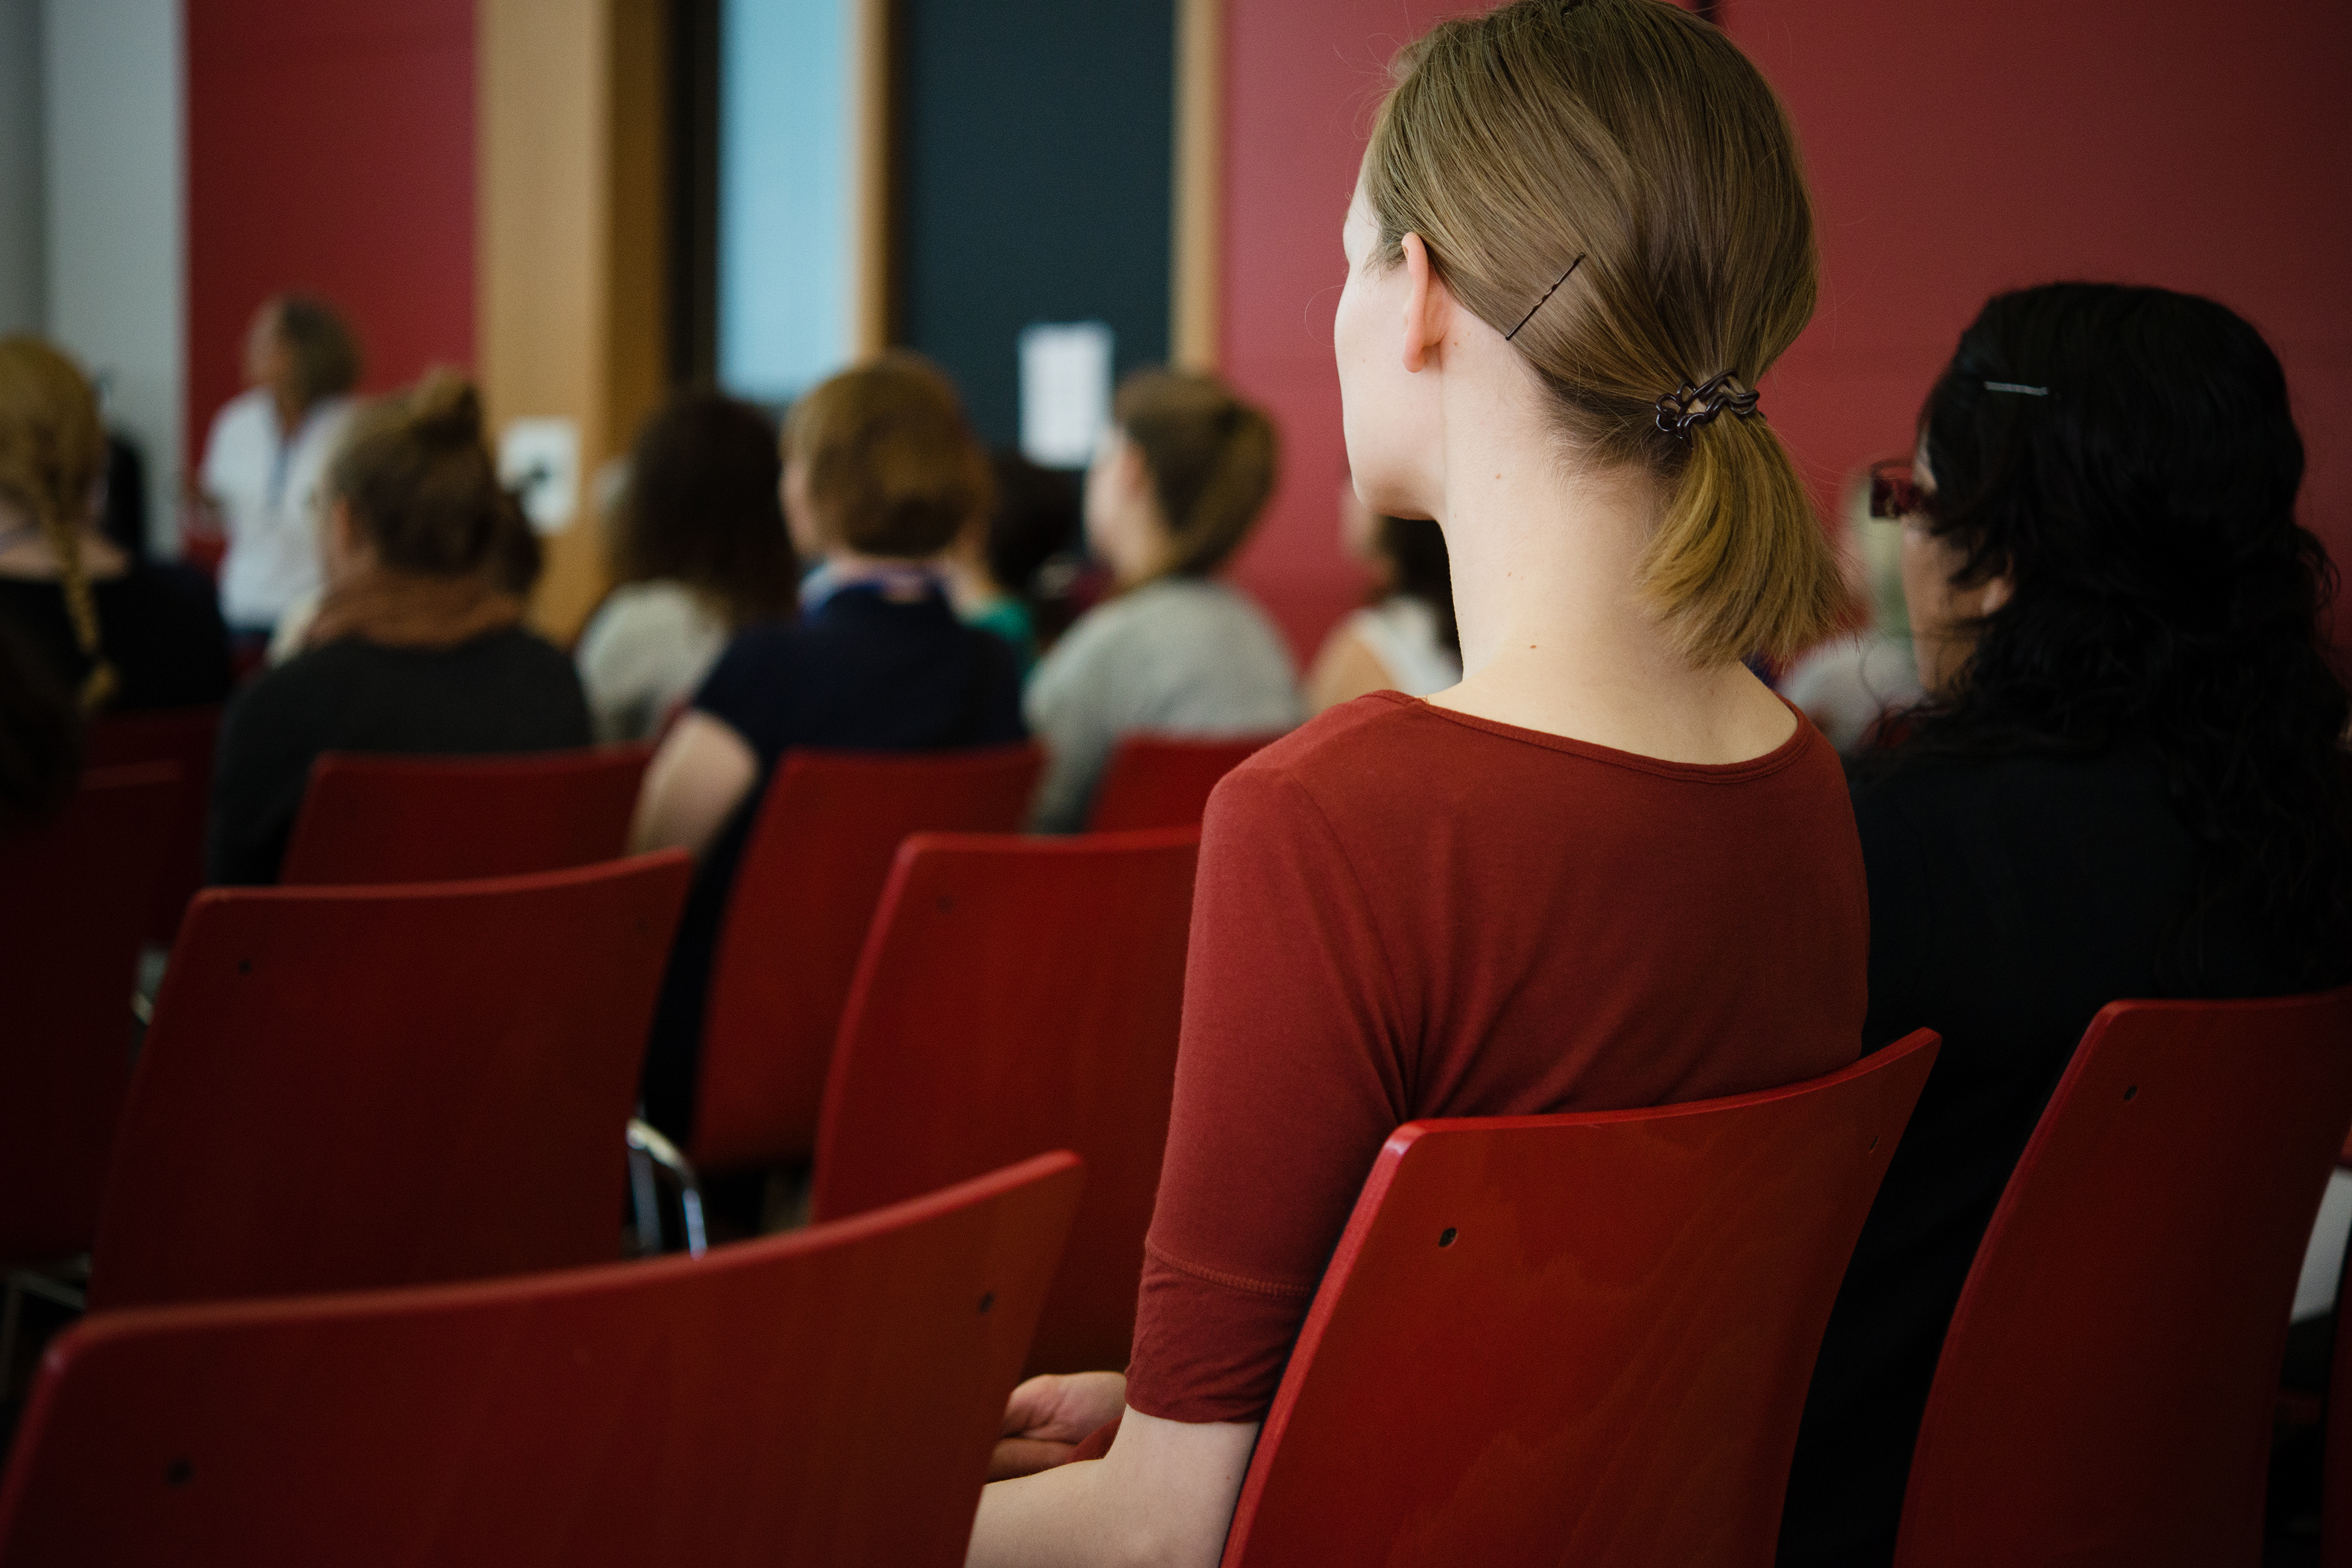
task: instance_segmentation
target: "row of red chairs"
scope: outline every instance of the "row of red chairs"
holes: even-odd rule
[[[456,1278],[609,1257],[602,1160],[612,1103],[624,1108],[683,871],[636,871],[351,894],[242,889],[209,894],[174,957],[126,1147],[115,1168],[89,1299],[108,1305]],[[888,1098],[858,1093],[868,1069],[852,1070],[831,1149],[869,1148],[864,1164],[819,1170],[818,1214],[853,1213],[1055,1145],[1096,1152],[1102,1178],[1082,1217],[1066,1305],[1051,1310],[1039,1352],[1065,1368],[1121,1360],[1164,1130],[1189,910],[1193,832],[909,846],[904,891],[882,887],[908,827],[943,823],[1017,824],[1038,760],[1021,749],[940,758],[795,757],[779,773],[758,834],[784,899],[746,875],[752,908],[730,922],[738,973],[762,982],[802,1037],[739,1003],[736,1037],[714,1051],[714,1080],[740,1093],[749,1114],[719,1094],[718,1131],[759,1126],[762,1086],[799,1086],[811,1132],[780,1146],[813,1150],[817,1110],[869,911],[886,910],[865,995],[937,997],[964,1017],[943,1075],[977,1067],[979,1086],[1038,1086],[977,1121],[941,1114],[940,1136],[888,1139]],[[1,1163],[0,1263],[58,1258],[90,1247],[130,1074],[117,1001],[136,930],[89,919],[123,911],[171,817],[165,766],[119,780],[102,772],[59,823],[8,845],[10,881],[98,896],[10,901],[25,929],[18,988],[83,1014],[22,1020],[45,1051],[12,1054],[0,1121],[17,1157]],[[288,860],[289,884],[468,878],[610,857],[623,839],[645,752],[633,748],[556,758],[321,760]],[[492,1194],[463,1225],[439,1225],[387,1271],[382,1238],[420,1183]],[[892,1060],[897,1037],[925,1035],[924,1011],[874,1004],[848,1033],[852,1064]],[[486,1080],[483,1061],[400,1051],[404,1040],[466,1041],[499,1011],[526,1021],[502,1034],[500,1076]],[[355,1106],[410,1144],[404,1162],[319,1108]],[[341,1229],[269,1179],[274,1165],[341,1210]],[[527,1087],[559,1072],[574,1105],[532,1104]],[[436,1130],[431,1106],[473,1107],[467,1126]],[[436,974],[442,955],[466,955],[464,974]],[[362,1238],[341,1251],[307,1236]],[[233,1156],[205,1162],[208,1139]]]
[[[1045,1302],[1054,1254],[1079,1205],[1077,1161],[1055,1153],[892,1207],[709,1255],[456,1287],[103,1314],[68,1332],[49,1357],[0,1496],[0,1563],[65,1560],[275,1563],[808,1561],[946,1564],[960,1561],[1000,1406]],[[1224,1562],[1765,1563],[1806,1380],[1843,1263],[1936,1051],[1925,1032],[1824,1080],[1731,1100],[1647,1110],[1406,1126],[1383,1149],[1322,1284],[1245,1479]],[[2306,1219],[2352,1109],[2352,992],[2269,1003],[2115,1005],[2095,1023],[2027,1151],[1977,1258],[1937,1371],[1906,1500],[1899,1563],[2252,1563],[2258,1552],[2267,1411]]]
[[[2273,1376],[2303,1227],[2306,1226],[2317,1188],[2298,1209],[2295,1185],[2314,1126],[2331,1130],[2322,1147],[2339,1142],[2344,1123],[2352,1119],[2352,1090],[2340,1066],[2324,1060],[2340,1052],[2348,1019],[2344,1000],[2150,1008],[2146,1004],[2111,1011],[2091,1035],[2012,1188],[1973,1276],[1945,1363],[1959,1370],[1939,1374],[1937,1405],[1922,1436],[1911,1507],[1906,1514],[1906,1562],[2037,1560],[2035,1544],[2073,1541],[2066,1528],[2103,1520],[2107,1540],[2125,1528],[2111,1511],[2084,1514],[2077,1500],[2085,1494],[2138,1508],[2135,1520],[2159,1521],[2152,1535],[2171,1543],[2157,1561],[2227,1560],[2244,1542],[2243,1488],[2212,1483],[2213,1475],[2238,1478],[2247,1469],[2246,1455],[2258,1473],[2260,1427],[2249,1450],[2244,1400],[2216,1404],[2213,1390],[2242,1395],[2253,1387],[2259,1421],[2267,1421],[2267,1379]],[[1477,1434],[1491,1431],[1496,1411],[1528,1406],[1528,1418],[1557,1424],[1563,1409],[1580,1412],[1574,1423],[1584,1437],[1612,1436],[1618,1445],[1611,1485],[1574,1494],[1592,1496],[1602,1511],[1590,1526],[1579,1516],[1577,1539],[1597,1548],[1630,1540],[1646,1543],[1628,1560],[1674,1560],[1685,1555],[1679,1548],[1654,1557],[1664,1519],[1644,1513],[1621,1485],[1626,1459],[1646,1444],[1649,1426],[1674,1428],[1664,1452],[1685,1461],[1701,1451],[1739,1460],[1733,1493],[1715,1497],[1777,1511],[1778,1475],[1786,1471],[1785,1445],[1775,1457],[1778,1415],[1784,1415],[1792,1439],[1796,1405],[1781,1398],[1755,1421],[1744,1419],[1750,1405],[1774,1391],[1786,1395],[1792,1369],[1795,1396],[1800,1400],[1820,1321],[1806,1331],[1810,1289],[1823,1317],[1853,1233],[1837,1217],[1850,1210],[1853,1226],[1874,1192],[1880,1166],[1866,1159],[1858,1166],[1848,1164],[1840,1184],[1816,1170],[1811,1207],[1793,1201],[1777,1233],[1770,1199],[1774,1190],[1757,1173],[1795,1173],[1780,1197],[1798,1196],[1805,1178],[1798,1151],[1842,1146],[1819,1127],[1786,1145],[1739,1152],[1731,1166],[1707,1171],[1691,1159],[1687,1127],[1659,1129],[1679,1117],[1750,1108],[1735,1103],[1622,1114],[1598,1122],[1646,1128],[1651,1166],[1662,1152],[1682,1162],[1643,1175],[1645,1151],[1636,1142],[1594,1167],[1570,1168],[1540,1160],[1517,1169],[1495,1140],[1475,1143],[1465,1166],[1504,1205],[1475,1226],[1478,1236],[1507,1235],[1514,1239],[1500,1277],[1458,1268],[1468,1250],[1455,1250],[1474,1235],[1473,1226],[1448,1223],[1440,1230],[1437,1252],[1455,1271],[1431,1268],[1428,1239],[1399,1218],[1393,1268],[1373,1266],[1390,1256],[1371,1245],[1369,1214],[1401,1204],[1412,1186],[1399,1184],[1408,1151],[1422,1140],[1444,1132],[1430,1147],[1450,1146],[1454,1134],[1541,1132],[1590,1125],[1595,1119],[1537,1119],[1489,1127],[1444,1127],[1412,1136],[1400,1135],[1371,1180],[1292,1367],[1324,1365],[1337,1393],[1307,1402],[1300,1408],[1339,1412],[1337,1439],[1371,1437],[1397,1460],[1395,1425],[1365,1420],[1365,1399],[1411,1412],[1419,1424],[1434,1400],[1458,1399],[1458,1417],[1470,1426],[1446,1450],[1477,1461],[1447,1483],[1434,1500],[1402,1489],[1403,1482],[1378,1489],[1381,1498],[1403,1500],[1406,1516],[1453,1517],[1428,1507],[1486,1496],[1475,1514],[1503,1532],[1501,1555],[1524,1555],[1529,1529],[1558,1536],[1563,1527],[1558,1491],[1536,1487],[1538,1514],[1530,1519],[1499,1507],[1487,1484],[1516,1495],[1545,1475],[1541,1462],[1515,1479],[1494,1479],[1512,1469]],[[1263,1444],[1234,1531],[1236,1550],[1246,1550],[1254,1532],[1275,1530],[1264,1521],[1304,1520],[1310,1532],[1302,1539],[1328,1545],[1339,1539],[1310,1506],[1317,1497],[1334,1495],[1318,1482],[1284,1503],[1278,1456],[1312,1481],[1318,1449],[1315,1426],[1289,1407],[1304,1398],[1287,1383]],[[944,982],[929,1002],[899,996],[903,985],[923,984],[925,944],[910,922],[901,944],[898,969],[892,968],[889,920],[878,922],[860,974],[860,997],[847,1009],[852,1026],[871,1014],[883,1038],[894,1016],[912,1023],[914,1033],[939,1034],[940,1019],[969,1010],[970,992]],[[1640,1342],[1612,1355],[1546,1356],[1546,1346],[1611,1343],[1608,1324],[1563,1332],[1556,1325],[1592,1315],[1595,1303],[1548,1302],[1521,1326],[1541,1331],[1515,1354],[1491,1319],[1495,1304],[1543,1297],[1543,1279],[1531,1281],[1517,1272],[1531,1263],[1547,1266],[1546,1279],[1588,1296],[1596,1277],[1628,1288],[1602,1294],[1631,1315],[1613,1331]],[[2126,1390],[2078,1375],[2085,1368],[2097,1374],[2127,1374],[2149,1390],[2131,1431],[2169,1465],[2149,1464],[2145,1452],[2126,1453],[2095,1486],[2086,1486],[2084,1444],[2063,1442],[2088,1426],[2112,1444],[2114,1434],[2105,1429]],[[948,917],[963,899],[984,898],[988,879],[939,881],[924,852],[935,847],[916,845],[900,859],[886,904],[895,921],[924,914]],[[1988,1458],[2006,1458],[2044,1479],[2040,1493],[2021,1484],[2021,1523],[1998,1552],[1987,1553],[1981,1491]],[[1711,1241],[1705,1224],[1659,1196],[1672,1194],[1677,1178],[1692,1183],[1695,1203],[1712,1204],[1718,1224],[1730,1215],[1744,1236],[1779,1237],[1767,1247],[1759,1242],[1753,1256],[1768,1264],[1781,1259],[1782,1278],[1748,1282],[1727,1261],[1739,1253],[1729,1242]],[[1579,1204],[1575,1215],[1549,1215],[1550,1221],[1578,1221],[1557,1234],[1557,1249],[1549,1255],[1522,1240],[1541,1234],[1546,1217],[1525,1213],[1528,1195],[1626,1184],[1647,1196],[1633,1212]],[[2138,1335],[2128,1355],[2099,1354],[2099,1346],[2052,1335],[2051,1302],[2082,1299],[2093,1309],[2101,1304],[2086,1291],[2103,1282],[2111,1291],[2108,1310],[2063,1315],[2083,1335],[2113,1337],[2119,1326],[2143,1330],[2150,1301],[2185,1305]],[[1721,1347],[1707,1363],[1735,1364],[1737,1350],[1762,1350],[1761,1360],[1749,1363],[1783,1375],[1694,1387],[1679,1361],[1695,1345]],[[1694,1264],[1704,1264],[1731,1316],[1711,1318],[1685,1302],[1662,1325],[1658,1313],[1661,1296],[1632,1291],[1631,1285],[1690,1288]],[[920,1099],[924,1079],[887,1054],[879,1055],[864,1096],[887,1124],[891,1103]],[[1892,1127],[1898,1131],[1917,1079],[1905,1091],[1895,1065],[1922,1055],[1917,1042],[1853,1071],[1853,1080],[1878,1083],[1879,1110],[1899,1099]],[[1397,1549],[1387,1526],[1367,1516],[1361,1539],[1367,1554],[1398,1561],[1454,1560],[1464,1539],[1450,1530],[1426,1535],[1433,1557],[1387,1556]],[[2207,1377],[2184,1400],[2179,1380],[2148,1379],[2146,1358],[2152,1352],[2187,1351],[2204,1373],[2213,1369],[2220,1346],[2221,1373]],[[2019,1364],[2036,1373],[2032,1391],[2052,1398],[2079,1417],[2071,1428],[2063,1419],[2015,1420],[2020,1391],[2003,1381]],[[1650,1405],[1709,1415],[1718,1431],[1717,1449],[1692,1448],[1690,1436],[1664,1416],[1645,1423]],[[848,1026],[826,1113],[829,1132],[839,1110],[859,1099]],[[989,1089],[985,1072],[961,1092],[964,1100],[931,1119],[945,1136],[990,1118],[972,1114],[973,1096]],[[959,942],[929,944],[931,952],[968,945],[972,936],[1006,927],[1005,914],[1035,907],[1034,890],[959,931]],[[2104,1107],[2107,1085],[2086,1068],[2094,1060],[2116,1064],[2128,1092],[2114,1098],[2125,1110],[2102,1121],[2088,1108]],[[1367,1456],[1339,1444],[1323,1474],[1371,1475],[1378,1455]],[[1473,1289],[1452,1298],[1430,1298],[1412,1309],[1414,1287],[1463,1275],[1474,1279]],[[1441,1384],[1426,1397],[1380,1384],[1369,1374],[1384,1367],[1392,1383],[1425,1374]],[[1457,1219],[1475,1213],[1463,1186],[1439,1184],[1440,1207]],[[1948,1502],[1951,1521],[1937,1521],[1933,1482],[1937,1475],[1957,1476],[1956,1503]],[[1013,846],[985,839],[936,847],[1017,860]],[[1353,1327],[1340,1308],[1353,1278],[1370,1328]],[[1769,1103],[1812,1095],[1820,1100],[1850,1075],[1773,1097],[1748,1097]],[[2187,1518],[2179,1498],[2167,1495],[2201,1484],[2207,1499],[2221,1499]],[[1883,1117],[1874,1123],[1867,1152],[1881,1162],[1895,1143]],[[2152,1216],[2158,1223],[2126,1229],[2120,1245],[2110,1235],[2119,1215]],[[2155,1162],[2166,1162],[2170,1185],[2149,1193],[2143,1180]],[[829,1208],[824,1194],[827,1178],[820,1174],[820,1212],[853,1213],[862,1201],[838,1198]],[[1467,1341],[1447,1342],[1426,1317],[1475,1331]],[[2062,1437],[2056,1445],[2020,1444],[2020,1430],[2045,1431]],[[1681,1505],[1691,1501],[1694,1485],[1687,1476],[1664,1488]],[[1709,1539],[1754,1541],[1755,1532],[1723,1523]],[[1116,1363],[1078,1350],[1079,1360],[1032,1360],[1031,1365]],[[1699,1507],[1698,1515],[1753,1521],[1735,1509]],[[1405,1338],[1379,1340],[1383,1324],[1413,1326]],[[1584,1451],[1565,1438],[1552,1445],[1570,1463]],[[2149,1113],[2158,1089],[2175,1113],[2168,1118]],[[1081,864],[1089,846],[1061,846],[1062,856]],[[1041,1127],[1029,1136],[1065,1143],[1056,1127]],[[1698,1561],[1748,1561],[1741,1555],[1700,1552]],[[976,1151],[968,1157],[988,1161],[1010,1155],[1003,1149]],[[1997,1456],[1973,1453],[1989,1436],[2002,1449]],[[2248,1072],[2249,1049],[2274,1070]],[[1131,1254],[1125,1264],[1125,1290],[1131,1294],[1135,1270]],[[2246,1128],[2261,1130],[2263,1147],[2250,1152]],[[1349,1347],[1370,1347],[1359,1363],[1343,1358]],[[2184,1325],[2212,1336],[2213,1344],[2184,1335]],[[2010,1258],[2009,1287],[2000,1284],[2000,1259]],[[1176,845],[1185,854],[1183,883],[1189,889],[1189,843]],[[1423,1156],[1421,1168],[1444,1171],[1435,1156]],[[1980,1364],[1971,1367],[1963,1353],[1974,1342]],[[918,1184],[935,1179],[883,1170]],[[1647,1258],[1643,1248],[1658,1243],[1664,1258]],[[2081,1266],[2072,1277],[2052,1260]],[[1181,948],[1171,987],[1181,984]],[[1024,948],[1009,948],[996,956],[1025,956]],[[173,1015],[169,1005],[159,1010],[159,1027]],[[1149,1137],[1155,1173],[1158,1132]],[[2265,1304],[2283,1277],[2284,1294]],[[1982,1398],[1971,1411],[1967,1395],[1973,1390]],[[2069,1142],[2066,1130],[2091,1130]],[[2073,1202],[2073,1194],[2088,1192],[2093,1202]],[[1118,846],[1091,846],[1092,858]],[[2103,1030],[2126,1043],[2103,1044]],[[1148,1216],[1149,1187],[1143,1187],[1142,1213]],[[1370,1543],[1387,1541],[1385,1552],[1370,1551]],[[1947,1433],[1944,1448],[1930,1440]],[[2252,1494],[2258,1521],[2259,1483]]]

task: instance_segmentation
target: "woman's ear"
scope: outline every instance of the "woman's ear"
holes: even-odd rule
[[[1978,616],[1987,617],[1992,616],[2009,602],[2013,593],[2013,580],[2008,573],[1988,579],[1979,588]]]
[[[1406,233],[1401,241],[1407,277],[1406,297],[1403,307],[1403,366],[1410,373],[1419,373],[1426,364],[1429,354],[1443,343],[1450,321],[1452,300],[1449,289],[1435,274],[1423,240],[1417,233]]]

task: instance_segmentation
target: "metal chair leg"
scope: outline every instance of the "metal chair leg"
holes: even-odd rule
[[[88,1278],[88,1259],[85,1254],[53,1266],[55,1272],[38,1268],[8,1269],[5,1279],[5,1303],[0,1303],[0,1401],[14,1394],[13,1366],[16,1343],[21,1329],[23,1300],[30,1294],[74,1311],[86,1310],[86,1292],[70,1283],[71,1277]]]
[[[663,1134],[640,1119],[632,1118],[627,1126],[627,1142],[631,1156],[633,1182],[642,1162],[645,1178],[638,1200],[640,1215],[648,1211],[652,1183],[652,1166],[666,1168],[677,1183],[688,1255],[699,1258],[707,1251],[707,1236],[698,1178],[689,1162]],[[659,1226],[657,1215],[655,1224],[657,1247]]]

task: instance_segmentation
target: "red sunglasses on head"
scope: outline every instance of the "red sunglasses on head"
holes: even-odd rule
[[[1926,510],[1927,494],[1914,479],[1910,458],[1888,458],[1873,464],[1870,469],[1869,515],[1874,519],[1898,520],[1921,513]]]

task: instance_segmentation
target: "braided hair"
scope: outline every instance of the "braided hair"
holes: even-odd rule
[[[106,460],[106,438],[94,392],[77,366],[53,346],[32,335],[13,335],[0,340],[0,495],[30,514],[47,539],[58,562],[60,588],[78,647],[91,665],[79,688],[79,700],[85,712],[102,707],[117,691],[117,674],[105,657],[95,597],[80,552],[80,528]]]

